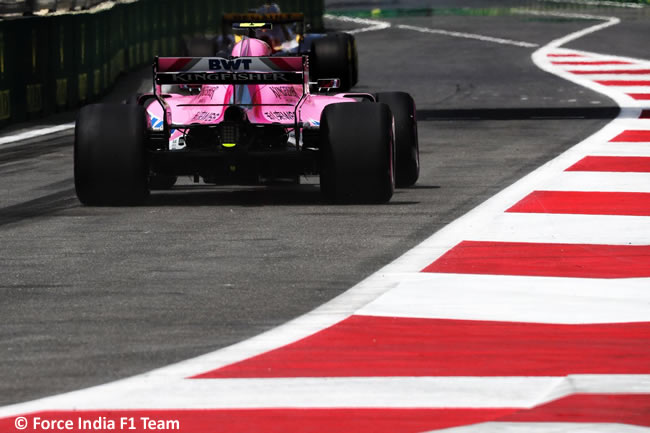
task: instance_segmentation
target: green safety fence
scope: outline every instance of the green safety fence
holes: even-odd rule
[[[109,9],[56,15],[23,17],[0,19],[0,127],[70,109],[98,100],[115,82],[121,74],[151,63],[155,55],[167,56],[180,55],[183,39],[201,35],[215,35],[221,32],[221,16],[227,12],[244,12],[261,4],[262,0],[140,0],[135,2],[117,4]],[[285,12],[304,12],[307,22],[313,30],[323,29],[324,0],[278,0],[278,4]]]

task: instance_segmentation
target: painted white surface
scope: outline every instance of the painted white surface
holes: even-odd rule
[[[508,39],[500,38],[477,34],[462,32],[458,32],[439,29],[433,29],[425,27],[406,25],[397,25],[396,27],[400,29],[410,30],[423,33],[447,36],[465,39],[469,39],[478,40],[484,42],[494,43],[504,45],[509,45],[527,48],[534,48],[539,46],[538,44]]]
[[[608,192],[650,192],[650,173],[610,172],[585,172],[572,171],[558,173],[552,180],[539,187],[549,191],[589,191],[593,192],[597,191]]]
[[[340,16],[328,14],[324,14],[323,18],[331,20],[355,24],[366,26],[364,27],[349,30],[345,30],[346,33],[351,34],[356,34],[371,31],[383,30],[391,27],[391,24],[388,22],[376,20],[354,17]]]
[[[425,273],[418,277],[401,283],[394,289],[386,293],[359,310],[356,314],[391,317],[495,321],[561,324],[610,323],[622,323],[648,320],[650,308],[650,279],[590,279],[458,274],[443,274]]]
[[[24,132],[16,134],[3,137],[0,137],[0,147],[15,143],[21,141],[41,136],[52,134],[57,132],[66,131],[74,129],[75,125],[74,123],[69,123],[48,127],[42,128],[35,130],[31,130]]]
[[[246,379],[215,379],[193,380],[154,378],[139,380],[137,388],[114,383],[21,405],[21,413],[27,413],[44,410],[93,410],[106,409],[109,401],[111,409],[179,409],[290,408],[530,408],[576,393],[616,392],[634,394],[650,393],[650,375],[573,375],[565,377],[386,377]],[[6,408],[0,410],[0,418],[12,414]]]
[[[482,241],[555,243],[580,244],[621,245],[650,245],[650,218],[634,216],[582,215],[525,213],[505,213],[490,221],[489,230],[481,227],[477,227],[468,232],[467,239]],[[650,288],[650,281],[645,282]]]

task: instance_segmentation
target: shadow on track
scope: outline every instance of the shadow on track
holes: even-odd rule
[[[333,205],[323,199],[318,185],[265,186],[257,187],[224,187],[181,185],[167,191],[154,191],[143,205],[147,207],[168,206],[174,207],[191,206],[233,206],[252,207],[275,206],[346,206],[344,205]],[[385,205],[413,205],[419,202],[401,201],[394,199]]]

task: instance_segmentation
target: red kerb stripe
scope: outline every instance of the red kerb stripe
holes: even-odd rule
[[[520,411],[497,420],[504,422],[555,422],[578,423],[609,423],[628,424],[644,426],[650,426],[650,394],[575,394],[537,407],[529,410]]]
[[[650,216],[650,193],[616,192],[585,192],[563,191],[534,191],[510,208],[506,212],[525,213],[576,214],[591,215],[615,215],[638,216]]]
[[[650,130],[625,130],[617,136],[609,141],[614,142],[650,142]]]
[[[631,62],[621,61],[604,61],[592,60],[594,61],[588,60],[590,61],[553,61],[552,64],[559,65],[615,65],[632,64]]]
[[[639,75],[643,75],[650,74],[650,69],[635,69],[637,70],[629,69],[618,69],[614,70],[572,70],[568,72],[579,75],[598,74],[624,74]]]
[[[628,95],[634,99],[637,100],[650,100],[650,93],[629,93]]]
[[[632,172],[645,173],[650,172],[650,157],[637,157],[615,156],[587,156],[566,170],[567,171],[578,171],[601,172]]]
[[[581,244],[559,244],[471,241],[463,241],[425,268],[422,272],[505,275],[544,276],[591,278],[639,278],[650,277],[650,246]]]
[[[596,82],[602,85],[611,86],[650,86],[650,80],[597,80]]]
[[[199,375],[193,379],[226,378],[317,377],[342,377],[503,376],[563,376],[571,374],[650,374],[650,323],[574,325],[411,318],[378,317],[354,315],[331,327],[291,344],[234,364]]]

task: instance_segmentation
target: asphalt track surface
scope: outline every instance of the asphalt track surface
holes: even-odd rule
[[[298,187],[246,188],[191,187],[187,180],[170,192],[155,192],[145,206],[129,208],[89,208],[81,206],[73,193],[71,133],[62,133],[0,147],[0,293],[0,406],[112,381],[225,347],[283,323],[331,299],[472,208],[600,128],[617,114],[616,105],[605,97],[541,71],[529,59],[535,49],[392,28],[356,34],[361,63],[358,91],[405,90],[412,94],[417,102],[422,172],[417,187],[397,191],[390,204],[379,206],[332,206],[322,202],[315,181]],[[513,16],[444,16],[389,19],[390,23],[475,33],[541,45],[587,26],[584,20],[517,15]],[[567,47],[648,59],[650,54],[637,38],[650,19],[646,12],[596,8],[579,12],[622,16],[623,23],[574,42]],[[147,71],[123,79],[108,99],[119,100],[148,81]],[[54,123],[71,119],[65,114],[49,120]]]

